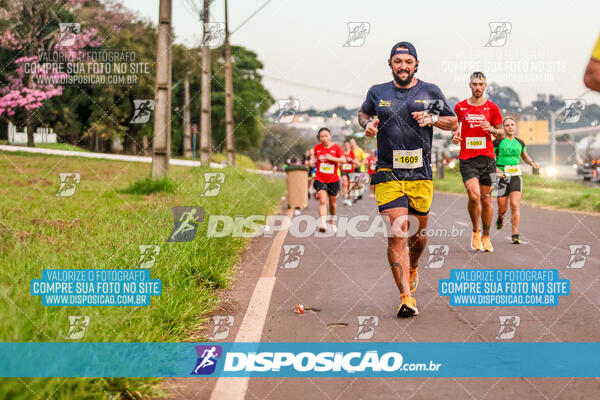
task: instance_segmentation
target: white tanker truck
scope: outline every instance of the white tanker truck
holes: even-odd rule
[[[577,172],[579,178],[585,181],[600,181],[600,133],[583,138],[576,146]]]

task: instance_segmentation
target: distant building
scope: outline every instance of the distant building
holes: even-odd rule
[[[548,135],[548,121],[544,119],[545,120],[537,120],[531,121],[521,120],[517,122],[517,126],[518,130],[517,136],[522,139],[525,143],[530,144],[549,144]]]

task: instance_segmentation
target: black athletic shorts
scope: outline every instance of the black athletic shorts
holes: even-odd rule
[[[327,183],[325,183],[315,179],[313,183],[313,186],[316,191],[325,190],[328,194],[330,196],[337,196],[340,188],[340,185],[339,180],[335,182]]]
[[[507,176],[499,180],[498,193],[498,197],[504,197],[508,196],[511,192],[522,192],[523,185],[521,176],[517,175]]]
[[[491,186],[492,184],[491,174],[496,172],[496,164],[495,159],[484,155],[480,155],[478,156],[464,160],[460,159],[460,171],[463,181],[464,182],[474,177],[478,178],[481,185],[487,186]]]

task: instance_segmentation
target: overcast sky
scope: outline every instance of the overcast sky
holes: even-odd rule
[[[346,0],[273,0],[231,36],[231,44],[242,45],[256,52],[264,65],[264,83],[275,99],[284,99],[293,96],[299,99],[301,110],[313,107],[324,109],[338,106],[359,107],[370,85],[391,80],[391,74],[386,62],[391,48],[398,41],[406,40],[414,43],[421,63],[416,77],[437,84],[447,97],[465,98],[470,94],[467,84],[469,72],[481,69],[488,77],[488,81],[510,86],[520,94],[522,103],[527,105],[540,93],[550,93],[576,99],[586,90],[581,78],[600,30],[600,1],[578,0],[523,0],[483,1],[457,0],[453,2],[436,1]],[[194,10],[203,0],[173,0],[173,21],[177,42],[189,44],[198,43],[203,29]],[[268,0],[229,0],[230,31],[234,31],[249,16]],[[158,21],[158,0],[124,0],[124,4],[144,18]],[[485,46],[490,38],[490,22],[508,22],[512,28],[503,46]],[[362,46],[343,47],[349,35],[350,22],[367,22],[369,31]],[[211,20],[218,23],[224,21],[224,0],[214,0],[211,6]],[[332,93],[278,81],[290,81],[348,94]],[[585,97],[588,102],[600,103],[600,95],[593,93]]]

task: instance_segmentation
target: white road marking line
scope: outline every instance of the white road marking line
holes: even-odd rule
[[[456,224],[463,226],[468,226],[468,224],[464,222],[460,221],[455,221]]]
[[[277,267],[283,244],[287,235],[288,227],[279,231],[274,239],[261,274],[258,280],[252,295],[245,315],[236,337],[235,342],[259,342],[261,338],[272,294],[276,279],[275,274]],[[244,400],[249,382],[249,377],[226,378],[220,377],[217,381],[210,398],[212,400]],[[291,218],[293,210],[287,212],[287,216]]]

